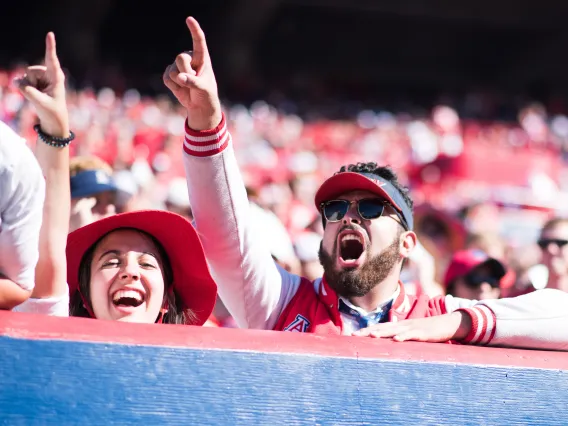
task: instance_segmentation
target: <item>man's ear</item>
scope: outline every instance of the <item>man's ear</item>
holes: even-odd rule
[[[411,254],[417,244],[417,238],[416,234],[412,231],[405,231],[401,236],[400,253],[405,259],[410,257]]]

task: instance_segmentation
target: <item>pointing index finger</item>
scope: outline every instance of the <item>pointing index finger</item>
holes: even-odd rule
[[[60,64],[57,55],[56,48],[56,44],[55,37],[53,32],[49,32],[46,37],[45,64],[48,70],[53,71],[60,69]]]
[[[208,55],[208,50],[205,35],[199,24],[195,18],[191,17],[186,18],[186,23],[191,33],[193,42],[193,57],[197,62],[202,62],[206,59]]]

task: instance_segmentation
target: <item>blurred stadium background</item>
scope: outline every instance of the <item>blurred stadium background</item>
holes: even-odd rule
[[[183,22],[186,15],[196,16],[205,30],[220,88],[251,199],[281,220],[294,252],[285,251],[287,236],[273,239],[273,254],[288,267],[317,272],[318,221],[311,200],[318,183],[344,163],[372,160],[394,166],[414,192],[419,235],[430,260],[417,260],[417,269],[408,268],[406,279],[425,282],[429,261],[439,283],[452,252],[466,246],[478,247],[508,260],[515,272],[514,285],[519,292],[537,281],[529,271],[540,262],[536,237],[546,218],[568,211],[568,65],[565,53],[568,43],[568,3],[552,0],[516,2],[511,0],[404,0],[228,0],[112,1],[36,0],[27,2],[2,2],[0,65],[0,117],[32,140],[33,115],[9,84],[24,64],[41,60],[44,33],[52,29],[57,35],[60,58],[68,72],[72,126],[79,136],[73,153],[99,156],[110,165],[128,197],[139,197],[130,207],[124,200],[121,209],[162,206],[172,209],[184,205],[180,149],[184,113],[175,107],[162,84],[161,73],[178,52],[191,49],[191,38]],[[273,218],[266,218],[267,225],[273,229]]]

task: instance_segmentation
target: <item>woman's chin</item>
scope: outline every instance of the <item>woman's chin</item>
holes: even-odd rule
[[[150,319],[147,315],[137,315],[133,314],[135,315],[129,315],[121,317],[116,319],[116,321],[122,322],[135,323],[145,323],[150,324],[155,322],[156,321]]]
[[[135,323],[154,323],[155,321],[151,317],[146,309],[146,304],[136,307],[112,306],[112,316],[115,321]]]

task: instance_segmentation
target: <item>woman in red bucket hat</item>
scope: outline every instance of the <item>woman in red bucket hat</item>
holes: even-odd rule
[[[132,322],[203,325],[213,310],[216,298],[216,286],[210,275],[201,244],[196,231],[188,220],[174,213],[154,210],[147,210],[118,214],[92,223],[69,234],[67,244],[67,275],[70,299],[70,315],[84,317]]]
[[[16,82],[22,94],[34,107],[40,122],[34,128],[38,134],[37,156],[46,180],[46,190],[39,240],[39,259],[35,268],[35,286],[30,298],[14,308],[15,311],[58,316],[78,316],[109,320],[149,323],[167,323],[203,325],[212,311],[216,300],[216,286],[210,275],[199,238],[191,223],[179,215],[162,211],[141,211],[111,216],[89,224],[68,235],[70,210],[69,165],[69,146],[75,135],[70,129],[66,103],[65,78],[57,57],[54,34],[49,32],[46,38],[45,66],[28,67],[25,74]]]

